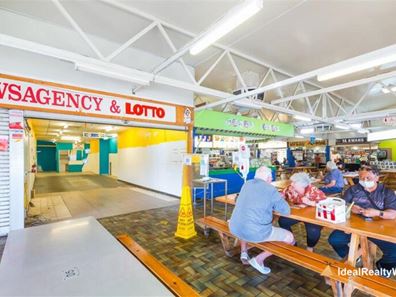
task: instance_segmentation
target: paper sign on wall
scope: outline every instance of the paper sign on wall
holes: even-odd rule
[[[4,152],[7,151],[8,151],[9,141],[8,136],[5,136],[1,135],[0,138],[0,151]]]

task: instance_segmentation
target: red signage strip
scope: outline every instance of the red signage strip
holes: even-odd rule
[[[187,125],[191,123],[191,119],[186,119],[186,114],[192,114],[190,107],[166,103],[134,97],[82,88],[18,77],[8,75],[0,74],[0,106],[12,108],[60,113],[110,118],[134,121],[142,121],[154,123],[181,125]]]

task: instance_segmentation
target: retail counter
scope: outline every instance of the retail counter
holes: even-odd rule
[[[241,188],[243,184],[243,179],[232,169],[213,169],[209,171],[209,176],[214,178],[225,179],[228,181],[228,185],[227,192],[229,194],[235,193],[239,193]],[[224,184],[213,184],[213,196],[215,197],[224,195]],[[194,194],[196,198],[203,198],[203,188],[195,188],[193,195]],[[253,179],[255,174],[256,168],[251,168],[248,175],[247,179]],[[276,169],[272,167],[272,172],[273,180],[275,180],[276,174]],[[206,197],[210,197],[211,193],[209,188]]]

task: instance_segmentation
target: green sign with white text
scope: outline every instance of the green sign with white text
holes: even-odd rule
[[[294,135],[294,126],[286,123],[266,121],[248,117],[208,110],[201,110],[203,111],[195,112],[194,127],[200,130],[214,130],[243,135],[259,135],[293,137]]]

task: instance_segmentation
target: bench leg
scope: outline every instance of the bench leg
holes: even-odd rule
[[[338,281],[336,281],[332,279],[325,277],[326,283],[328,283],[330,284],[332,288],[333,294],[334,297],[343,297],[343,294],[342,283]]]
[[[240,252],[240,247],[239,249],[238,241],[233,238],[228,236],[225,234],[221,232],[218,232],[225,254],[229,257],[232,257]]]

